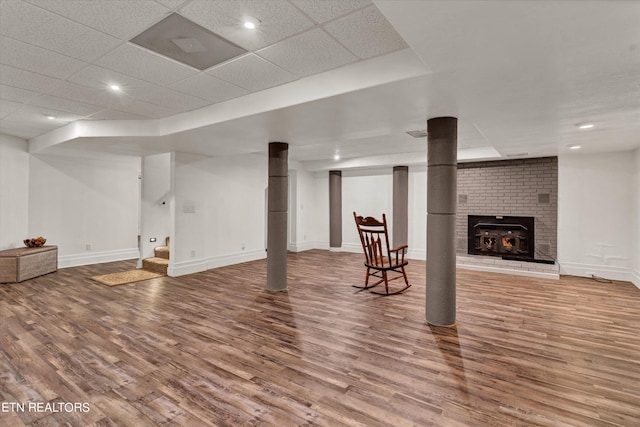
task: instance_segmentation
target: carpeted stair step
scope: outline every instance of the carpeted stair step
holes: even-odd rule
[[[160,246],[155,248],[154,249],[154,256],[158,258],[168,259],[170,258],[169,253],[169,247],[167,246]]]
[[[169,260],[164,258],[156,257],[148,258],[143,259],[142,268],[145,270],[161,274],[167,274],[167,270],[169,262]]]

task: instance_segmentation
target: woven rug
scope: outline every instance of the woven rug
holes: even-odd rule
[[[103,284],[110,286],[115,286],[130,283],[141,281],[164,276],[164,275],[141,269],[135,269],[137,270],[132,270],[91,277],[91,279]]]

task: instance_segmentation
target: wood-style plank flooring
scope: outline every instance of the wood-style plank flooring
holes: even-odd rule
[[[111,288],[89,280],[90,276],[133,268],[132,261],[71,268],[21,283],[0,285],[0,404],[13,402],[88,403],[89,412],[0,411],[0,426],[55,426],[59,425],[136,426],[158,425],[205,426],[640,426],[640,290],[627,282],[604,283],[568,276],[558,281],[458,270],[457,328],[430,327],[424,322],[425,262],[411,261],[407,271],[413,286],[404,294],[384,298],[350,287],[362,283],[364,272],[361,255],[316,250],[289,255],[289,292],[271,293],[265,290],[266,261],[261,260],[177,278],[164,277]]]

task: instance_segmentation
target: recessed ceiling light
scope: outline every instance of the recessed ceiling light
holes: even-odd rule
[[[590,129],[594,127],[594,124],[592,123],[583,123],[578,125],[579,129],[586,130],[586,129]]]
[[[257,28],[260,24],[259,20],[253,17],[248,16],[243,18],[243,26],[248,29],[253,29]]]
[[[117,92],[121,91],[121,89],[119,85],[113,84],[109,86],[110,90],[115,91],[113,92]]]
[[[571,145],[568,147],[572,150],[577,150],[581,148],[581,146],[579,145]]]
[[[334,156],[334,160],[340,160],[340,156],[339,154],[335,154]]]
[[[56,117],[52,115],[48,115],[46,116],[48,120],[55,120],[56,118]]]

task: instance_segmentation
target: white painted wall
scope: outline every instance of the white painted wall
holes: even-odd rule
[[[354,171],[342,171],[342,233],[343,239],[342,247],[343,251],[362,252],[362,246],[357,232],[353,215],[354,210],[358,215],[371,216],[382,221],[382,213],[386,214],[389,237],[393,235],[392,229],[393,191],[393,176],[392,167],[384,169],[377,169]]]
[[[265,216],[266,212],[265,191],[268,182],[267,159],[266,155],[245,155],[213,158],[183,153],[174,153],[173,185],[175,213],[171,260],[169,267],[169,275],[175,276],[265,257]]]
[[[298,191],[297,186],[298,176],[298,171],[294,169],[291,169],[291,165],[289,165],[288,176],[288,201],[287,232],[288,237],[287,244],[287,251],[294,251],[297,249],[298,233],[298,220],[299,214]]]
[[[314,247],[329,250],[329,173],[325,171],[321,172],[315,172],[311,174],[312,183],[306,188],[310,188],[313,195],[306,200],[313,206],[313,210],[306,209],[305,219],[303,221],[303,229],[309,241],[314,242]],[[301,193],[306,191],[303,187],[299,187]]]
[[[634,201],[638,196],[634,192],[633,181],[635,166],[634,156],[629,151],[609,153],[565,155],[559,157],[558,206],[558,260],[562,274],[566,274],[589,277],[593,274],[600,277],[617,280],[631,280],[633,250],[633,227],[637,220],[633,218]]]
[[[165,153],[142,157],[141,167],[142,185],[141,196],[140,223],[141,249],[140,259],[154,257],[154,247],[165,245],[165,238],[171,236],[172,220],[171,204],[172,200],[171,179],[171,153]],[[150,238],[155,238],[157,242],[150,242]]]
[[[634,204],[633,211],[633,238],[632,240],[634,245],[632,269],[633,267],[632,280],[635,285],[640,288],[640,148],[634,152],[634,171],[632,187]]]
[[[38,236],[29,236],[28,231],[29,165],[29,155],[27,151],[27,142],[22,139],[8,135],[0,134],[0,250],[24,246],[22,242],[25,238]]]
[[[29,169],[29,235],[34,236],[42,235],[48,239],[47,244],[59,245],[59,266],[64,267],[135,258],[139,255],[137,245],[138,223],[138,194],[137,183],[140,165],[139,157],[84,153],[71,156],[46,154],[31,155]]]
[[[321,198],[321,194],[316,194],[314,186],[314,178],[313,174],[305,170],[302,166],[296,165],[296,170],[290,172],[290,179],[296,181],[290,181],[291,195],[294,196],[290,201],[290,205],[295,211],[294,231],[290,236],[290,250],[295,251],[301,251],[323,247],[323,243],[318,240],[314,240],[319,233],[317,232],[318,210],[318,206]],[[328,236],[324,240],[328,241]]]
[[[426,202],[427,188],[427,179],[426,166],[422,167],[412,167],[409,168],[409,198],[408,202],[409,206],[408,215],[409,228],[408,237],[408,257],[412,259],[417,259],[426,260],[426,236],[427,230],[426,226],[427,210]]]

